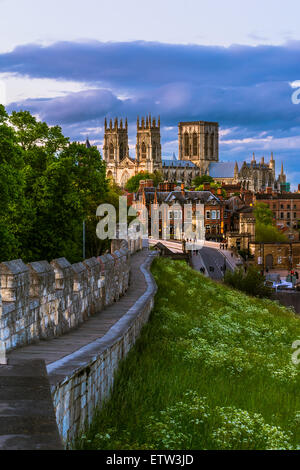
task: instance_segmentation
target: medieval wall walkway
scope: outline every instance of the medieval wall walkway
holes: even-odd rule
[[[46,365],[53,363],[75,352],[81,348],[104,336],[109,330],[134,304],[143,294],[146,291],[147,285],[144,275],[140,269],[140,267],[145,261],[149,253],[147,249],[144,249],[131,256],[131,260],[130,283],[125,295],[108,307],[102,310],[77,328],[59,337],[52,338],[48,340],[41,340],[33,344],[19,348],[8,353],[8,360],[10,364],[18,363],[23,360],[41,359],[45,360]]]

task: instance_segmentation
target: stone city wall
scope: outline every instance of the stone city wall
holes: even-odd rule
[[[107,254],[96,258],[94,257],[72,265],[63,257],[50,262],[46,261],[33,262],[26,265],[21,259],[0,263],[0,364],[5,362],[6,352],[42,339],[61,335],[78,326],[89,317],[119,298],[127,290],[129,279],[129,272],[130,254],[142,248],[142,239],[126,241],[117,240],[112,247],[112,254]]]
[[[97,407],[101,407],[110,394],[113,385],[115,372],[117,371],[120,361],[124,359],[139,335],[142,327],[147,321],[154,304],[154,297],[156,290],[156,284],[148,269],[156,253],[150,252],[141,268],[147,284],[146,290],[130,309],[110,329],[106,335],[84,347],[69,356],[47,366],[48,375],[50,383],[59,432],[65,447],[72,447],[74,441],[92,420]],[[66,376],[66,370],[71,370]]]

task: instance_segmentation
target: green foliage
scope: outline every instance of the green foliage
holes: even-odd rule
[[[214,181],[214,180],[211,176],[207,175],[204,175],[200,176],[196,176],[192,181],[192,185],[196,187],[197,187],[205,183],[213,183]]]
[[[258,269],[254,266],[250,266],[246,271],[241,267],[237,269],[233,272],[227,270],[224,280],[226,284],[234,288],[244,292],[250,295],[260,297],[270,297],[272,292],[269,288],[264,285],[266,279],[261,274]]]
[[[256,203],[255,206],[254,211],[254,215],[257,223],[265,225],[271,225],[273,224],[273,220],[274,218],[273,213],[266,203]]]
[[[225,189],[223,189],[221,184],[220,183],[216,183],[212,182],[214,183],[210,183],[210,188],[216,190],[220,188],[223,190],[221,192],[224,199],[226,197],[226,193]],[[196,190],[201,191],[205,190],[204,189],[204,184],[200,184],[197,188],[196,186]]]
[[[273,212],[271,210],[265,203],[256,203],[255,206],[254,213],[256,221],[255,228],[255,238],[257,242],[286,242],[288,241],[286,236],[278,230],[278,228],[273,224],[274,220]]]
[[[159,182],[163,181],[163,178],[161,173],[157,171],[153,172],[155,173],[150,173],[146,171],[147,172],[140,172],[136,175],[132,176],[127,182],[125,186],[125,189],[129,192],[135,192],[138,190],[139,186],[141,180],[145,180],[149,179],[153,180],[153,183],[155,187],[157,186]]]
[[[257,242],[287,242],[288,240],[286,236],[278,230],[276,226],[270,225],[266,225],[262,223],[256,222],[255,230],[256,230],[255,234],[256,234],[255,238]]]
[[[70,144],[58,126],[50,127],[44,122],[40,122],[27,111],[12,112],[11,117],[7,115],[4,108],[0,107],[0,233],[1,240],[0,251],[0,260],[22,258],[25,262],[43,259],[51,259],[64,256],[71,262],[82,260],[82,225],[84,219],[86,224],[86,256],[98,255],[107,245],[96,237],[96,209],[99,204],[116,200],[115,190],[107,181],[105,175],[105,165],[95,147],[88,148],[84,145],[76,143]]]
[[[251,297],[204,277],[182,262],[158,258],[153,264],[152,271],[158,286],[154,309],[137,342],[121,365],[116,377],[111,398],[96,415],[91,426],[77,443],[75,447],[86,449],[159,449],[299,449],[300,437],[299,415],[300,405],[299,387],[300,383],[299,367],[291,362],[291,345],[300,335],[300,320],[288,309],[270,300]]]

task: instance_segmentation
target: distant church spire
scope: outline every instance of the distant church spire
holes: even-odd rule
[[[238,171],[239,173],[238,164],[236,160],[234,170],[234,177],[238,177]]]

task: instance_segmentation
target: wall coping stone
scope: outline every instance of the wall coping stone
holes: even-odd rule
[[[47,370],[51,386],[56,386],[61,385],[69,380],[69,377],[78,373],[85,368],[86,364],[97,360],[97,357],[117,343],[126,333],[135,319],[140,315],[144,305],[148,302],[151,297],[155,295],[157,287],[153,277],[149,270],[151,264],[157,253],[153,251],[149,253],[146,259],[140,268],[144,275],[147,285],[146,291],[142,295],[135,303],[110,329],[104,336],[81,348],[69,355],[62,358],[55,362],[48,365]]]

